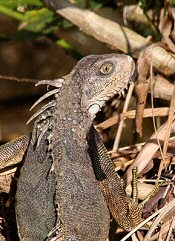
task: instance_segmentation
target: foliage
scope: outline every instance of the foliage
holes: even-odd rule
[[[0,34],[0,41],[5,41],[14,40],[19,41],[27,39],[36,38],[44,35],[55,40],[59,40],[57,44],[64,48],[76,57],[80,55],[71,45],[64,40],[60,40],[58,38],[54,33],[54,31],[60,28],[66,29],[72,27],[72,23],[71,23],[55,14],[56,13],[45,7],[41,0],[0,0],[0,13],[8,16],[18,21],[18,27],[15,32],[8,34]],[[94,10],[98,9],[110,1],[106,1],[92,0],[94,1],[77,0],[76,3],[80,5],[83,9],[88,7]],[[90,5],[87,5],[89,1]]]
[[[60,26],[64,28],[70,27],[73,25],[67,22],[67,21],[60,18],[52,11],[46,8],[42,2],[43,1],[37,0],[11,0],[7,1],[5,0],[1,0],[0,5],[0,13],[7,15],[19,21],[19,25],[17,31],[13,34],[15,35],[10,35],[1,37],[1,39],[8,39],[10,40],[15,38],[17,41],[18,37],[20,41],[22,39],[21,36],[20,31],[22,34],[27,31],[30,33],[24,35],[28,38],[36,36],[46,35],[53,32],[54,30],[59,28]],[[90,5],[93,9],[97,9],[103,6],[107,1],[101,1],[96,0],[92,1],[89,1]],[[87,1],[81,0],[80,0],[75,1],[82,7],[87,7]],[[21,31],[24,30],[26,31]]]
[[[52,11],[45,7],[42,1],[38,0],[0,0],[0,13],[4,14],[13,18],[18,21],[18,27],[14,33],[4,35],[0,35],[0,41],[17,40],[21,40],[35,38],[45,35],[50,38],[57,40],[59,39],[55,34],[55,30],[62,28],[65,29],[72,27],[73,25],[66,20],[57,15],[54,11]],[[77,0],[73,1],[82,8],[91,9],[95,11],[101,8],[106,7],[114,9],[115,8],[122,8],[126,5],[137,4],[142,8],[146,16],[148,17],[147,12],[149,9],[153,9],[155,16],[160,14],[160,10],[164,7],[166,1],[162,0],[157,0],[153,1],[149,0],[127,0],[123,1],[107,0],[99,1],[101,0]],[[156,18],[151,20],[153,24],[157,30],[157,39],[160,39],[160,35],[158,29],[158,22],[155,21],[160,18]],[[145,28],[145,32],[144,36],[150,34]],[[174,0],[170,3],[174,4]],[[64,43],[62,46],[64,49]]]
[[[137,158],[136,162],[143,171],[143,181],[148,177],[154,178],[154,175],[150,176],[152,168],[153,174],[157,172],[157,165],[160,159],[164,161],[169,162],[169,174],[170,176],[174,170],[170,166],[173,165],[173,160],[174,153],[169,152],[166,158],[164,154],[167,150],[168,141],[172,125],[175,130],[173,119],[175,106],[175,88],[171,82],[174,81],[175,67],[175,24],[175,16],[173,16],[172,6],[175,6],[175,0],[102,0],[70,0],[81,8],[76,12],[81,12],[84,18],[84,9],[88,9],[92,10],[100,15],[99,8],[108,8],[110,13],[117,8],[119,13],[123,13],[124,21],[128,26],[125,28],[114,21],[115,28],[111,28],[111,22],[107,18],[95,18],[91,25],[89,23],[95,14],[91,14],[83,21],[72,21],[79,29],[92,36],[98,40],[112,47],[114,51],[118,50],[132,55],[135,59],[138,73],[137,77],[137,85],[135,89],[137,97],[137,111],[132,110],[116,116],[116,111],[119,104],[112,100],[111,108],[106,108],[106,116],[111,115],[115,116],[97,125],[99,129],[106,129],[115,125],[126,118],[136,118],[136,130],[141,137],[142,133],[142,128],[143,118],[155,116],[159,117],[170,115],[166,137],[163,149],[163,157],[158,153],[156,153],[158,146],[155,145],[155,135],[145,146],[140,153],[136,153],[136,149],[125,147],[123,150],[123,156],[116,154],[116,159],[121,165],[122,170],[130,164],[133,158]],[[69,36],[73,33],[78,32],[76,38],[79,47],[84,41],[80,41],[79,31],[71,31],[67,33],[74,25],[63,18],[72,19],[67,17],[67,12],[60,16],[46,7],[41,0],[0,0],[0,13],[9,16],[15,20],[17,27],[13,33],[0,35],[0,41],[20,41],[26,39],[37,38],[41,36],[46,36],[51,39],[64,50],[79,60],[85,52],[81,55],[69,42]],[[154,89],[151,87],[151,95],[154,95],[162,101],[169,101],[172,95],[173,97],[170,108],[160,108],[152,109],[148,107],[154,104],[149,102],[149,88],[154,84]],[[120,123],[119,126],[119,131],[116,135],[112,153],[115,154],[120,138]],[[106,131],[105,136],[110,146],[115,136],[112,128],[107,137]],[[17,80],[18,78],[6,76],[6,79]],[[93,53],[92,49],[87,45],[88,53]],[[159,225],[155,224],[156,229],[159,233]],[[146,128],[146,135],[149,135],[149,128]],[[157,175],[161,174],[161,165]],[[161,225],[160,234],[164,232]],[[156,131],[156,138],[160,131]],[[79,22],[83,22],[84,25],[80,25]],[[136,142],[136,138],[130,134]],[[173,96],[171,91],[174,87]],[[61,58],[61,62],[66,63]],[[73,18],[77,15],[72,14]],[[111,45],[111,39],[114,40]],[[127,129],[127,138],[129,133]],[[114,29],[118,26],[117,31]],[[146,169],[144,164],[147,163]],[[129,28],[133,28],[131,32]],[[163,142],[162,136],[160,140]],[[23,61],[19,60],[20,64]],[[152,97],[151,102],[154,102]]]
[[[23,30],[24,29],[31,32],[43,34],[46,34],[50,32],[54,29],[58,27],[54,24],[53,24],[55,20],[55,13],[50,10],[44,7],[42,3],[38,0],[31,0],[33,1],[25,0],[12,0],[10,1],[1,1],[0,6],[0,12],[9,16],[19,21],[19,26],[17,31]]]

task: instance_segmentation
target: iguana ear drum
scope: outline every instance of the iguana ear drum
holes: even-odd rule
[[[93,104],[95,105],[90,106],[89,110],[88,110],[91,115],[91,116],[95,116],[97,112],[98,113],[99,112],[101,108],[100,107],[98,104]]]

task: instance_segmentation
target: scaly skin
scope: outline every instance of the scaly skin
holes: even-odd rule
[[[88,152],[87,136],[96,113],[102,108],[107,100],[127,87],[134,70],[134,63],[131,57],[124,55],[110,54],[108,55],[91,55],[84,58],[77,64],[69,75],[65,76],[60,91],[56,93],[53,102],[53,106],[43,112],[39,117],[35,123],[29,146],[19,180],[16,197],[17,201],[17,217],[20,239],[25,241],[44,240],[51,229],[57,224],[61,223],[60,227],[61,231],[62,240],[67,241],[106,241],[108,237],[109,227],[109,213],[107,205],[95,174],[93,161]],[[54,85],[58,87],[61,82],[57,81]]]
[[[142,220],[141,216],[142,212],[142,207],[138,205],[138,200],[132,199],[131,201],[126,195],[124,182],[119,176],[116,171],[113,163],[99,135],[93,126],[91,126],[88,137],[89,149],[89,154],[93,162],[96,177],[99,182],[106,201],[108,205],[110,211],[112,215],[120,226],[124,228],[126,231],[130,231],[138,225]]]
[[[25,135],[24,135],[1,146],[0,147],[0,169],[2,169],[6,167],[8,167],[15,164],[19,163],[23,158],[29,142],[29,137]]]

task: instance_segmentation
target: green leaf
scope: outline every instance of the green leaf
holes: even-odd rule
[[[62,26],[64,29],[69,28],[73,26],[73,24],[65,19],[63,19],[62,24]]]
[[[84,56],[74,48],[70,43],[63,39],[61,39],[57,41],[57,44],[65,50],[70,54],[75,57],[75,58],[80,59]]]
[[[53,21],[55,17],[53,12],[46,8],[41,8],[43,9],[27,11],[24,16],[24,22],[23,20],[19,26],[19,30],[24,29],[34,32],[40,32],[47,27],[47,24],[52,22]]]
[[[0,4],[7,7],[12,8],[19,8],[17,7],[22,6],[27,7],[28,5],[39,6],[43,6],[43,3],[39,0],[0,0]]]
[[[27,5],[40,6],[44,6],[42,2],[39,0],[17,0],[18,4],[23,5]]]
[[[7,7],[2,5],[0,5],[0,13],[4,14],[13,18],[14,18],[19,21],[23,21],[24,17],[23,14],[22,14]]]
[[[103,3],[101,2],[91,1],[91,8],[95,10],[97,10],[103,7]]]

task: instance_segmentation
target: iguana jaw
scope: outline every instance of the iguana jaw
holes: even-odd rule
[[[115,88],[111,88],[114,86],[109,86],[109,88],[106,88],[101,94],[101,95],[95,98],[93,99],[95,100],[91,100],[91,103],[88,108],[88,112],[89,112],[92,118],[95,118],[95,116],[100,110],[101,112],[102,107],[105,106],[106,102],[110,99],[116,95],[117,97],[117,98],[121,96],[124,96],[125,94],[125,90],[127,90],[129,85],[130,79],[128,79],[128,80],[123,87],[119,90],[115,90]],[[108,95],[106,95],[106,92],[109,93],[109,89],[113,89],[111,90],[111,94],[110,97],[108,93]]]

